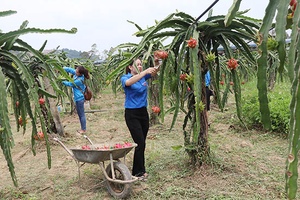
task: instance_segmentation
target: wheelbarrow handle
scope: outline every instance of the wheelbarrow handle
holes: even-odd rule
[[[90,139],[90,137],[89,139],[87,135],[83,135],[84,138],[88,140],[91,145],[93,145],[93,143]]]
[[[88,140],[88,142],[92,145],[92,149],[95,149],[95,147],[93,143],[88,136],[84,135],[83,136],[84,138]]]
[[[59,139],[54,137],[53,140],[60,144],[70,155],[75,161],[76,159],[73,153],[71,153],[73,152],[69,150]]]

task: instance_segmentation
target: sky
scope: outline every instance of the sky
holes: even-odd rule
[[[24,21],[28,20],[29,23],[27,27],[45,29],[58,28],[70,30],[74,27],[78,30],[76,34],[57,33],[45,34],[40,34],[30,33],[19,37],[36,49],[39,49],[47,39],[46,50],[66,48],[79,51],[88,51],[92,49],[92,45],[96,44],[97,50],[102,52],[123,43],[131,42],[137,43],[142,39],[132,35],[139,30],[132,24],[127,21],[128,20],[136,23],[143,29],[154,25],[156,20],[160,21],[166,18],[168,15],[177,11],[184,12],[196,18],[202,14],[215,0],[150,0],[107,0],[103,1],[99,0],[2,0],[1,5],[1,11],[14,10],[18,13],[0,18],[0,30],[4,33],[11,31],[17,30]],[[262,19],[265,13],[265,9],[269,1],[267,0],[242,0],[240,8],[241,11],[250,9],[246,16]],[[219,0],[213,8],[213,15],[226,15],[234,0]],[[199,20],[203,21],[207,18],[207,14]]]

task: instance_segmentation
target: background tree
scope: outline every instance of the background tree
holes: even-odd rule
[[[39,101],[41,96],[50,97],[56,96],[56,94],[51,94],[44,90],[45,86],[41,87],[35,80],[36,75],[33,74],[32,69],[35,65],[30,66],[23,62],[14,52],[24,53],[25,54],[29,53],[43,65],[39,65],[43,70],[44,76],[47,75],[55,92],[59,93],[59,89],[55,81],[55,78],[51,78],[53,75],[53,67],[62,73],[64,73],[62,67],[57,65],[52,65],[53,60],[41,53],[47,42],[47,40],[39,50],[34,49],[24,41],[19,39],[20,35],[31,33],[76,33],[76,29],[69,30],[59,29],[47,29],[27,28],[28,21],[24,21],[18,30],[12,31],[5,33],[1,32],[0,35],[0,75],[1,79],[0,88],[1,99],[0,112],[0,131],[1,135],[0,140],[0,145],[8,165],[9,170],[14,184],[17,185],[17,181],[11,155],[11,149],[14,145],[13,135],[11,128],[8,109],[9,105],[8,98],[10,97],[14,112],[17,122],[18,131],[21,125],[25,133],[27,121],[31,122],[32,128],[31,140],[33,153],[35,156],[35,141],[34,137],[38,134],[38,127],[37,123],[39,123],[44,134],[47,146],[48,164],[49,169],[51,165],[51,160],[49,144],[47,132],[47,127],[49,127],[49,121],[45,121]],[[8,16],[17,13],[14,11],[4,11],[0,13],[0,17]]]
[[[297,191],[298,167],[298,159],[300,128],[300,120],[299,93],[300,95],[299,86],[299,67],[300,63],[297,55],[299,51],[299,40],[296,39],[299,37],[299,27],[300,13],[299,6],[297,6],[298,1],[294,0],[285,0],[281,1],[277,0],[275,1],[270,1],[266,9],[266,13],[260,30],[259,31],[259,49],[261,53],[260,57],[258,60],[258,80],[259,98],[261,109],[262,120],[264,120],[264,124],[268,127],[270,123],[269,120],[268,99],[266,99],[267,88],[266,87],[266,71],[268,48],[267,50],[268,33],[271,27],[275,25],[276,40],[278,43],[277,51],[280,59],[280,65],[278,71],[281,74],[286,66],[292,86],[291,91],[292,99],[290,105],[290,112],[291,110],[290,121],[289,146],[287,159],[286,180],[286,185],[287,197],[290,199],[295,199]],[[288,54],[286,54],[286,43],[285,41],[286,37],[285,28],[291,28],[292,31]],[[277,22],[273,24],[274,17]]]
[[[159,82],[160,88],[159,94],[160,98],[161,117],[165,115],[163,98],[165,89],[168,89],[167,93],[172,94],[172,106],[166,113],[173,111],[174,115],[171,127],[172,128],[177,118],[178,113],[180,109],[184,111],[186,115],[183,127],[184,131],[185,143],[184,147],[189,154],[193,163],[197,163],[201,164],[209,159],[209,147],[207,139],[207,117],[205,107],[205,96],[204,75],[209,69],[211,72],[214,86],[220,108],[222,109],[221,98],[217,83],[220,81],[221,71],[228,71],[234,83],[234,91],[238,116],[241,120],[241,110],[239,80],[236,70],[230,70],[221,66],[219,62],[217,48],[221,45],[223,46],[227,60],[231,58],[235,55],[229,45],[234,44],[239,51],[254,65],[255,62],[246,41],[255,41],[255,35],[259,27],[258,20],[252,19],[243,15],[243,12],[237,12],[237,2],[235,2],[227,16],[209,16],[204,22],[198,22],[199,18],[195,19],[186,13],[179,12],[171,14],[163,20],[158,22],[153,26],[144,30],[139,30],[135,35],[142,38],[140,43],[128,58],[122,60],[108,78],[116,77],[116,75],[123,71],[130,61],[141,54],[151,41],[158,40],[162,41],[167,38],[171,38],[171,43],[163,45],[168,52],[168,57],[164,62],[160,70]],[[181,74],[187,74],[187,81],[183,82],[179,79]],[[212,61],[207,62],[208,55],[214,55]],[[195,41],[195,45],[189,45],[191,39]]]

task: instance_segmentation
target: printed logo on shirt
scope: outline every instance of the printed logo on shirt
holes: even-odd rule
[[[141,85],[146,86],[147,86],[147,82],[146,81]]]

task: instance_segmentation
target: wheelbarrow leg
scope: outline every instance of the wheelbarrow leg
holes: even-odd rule
[[[79,176],[78,180],[80,180],[80,166],[79,162],[75,160],[76,162],[77,167],[78,171],[78,178]]]
[[[113,161],[112,153],[110,153],[110,160],[112,175],[112,179],[115,179],[115,174],[114,170]]]
[[[85,163],[80,164],[80,162],[76,160],[75,160],[77,165],[78,171],[79,181],[81,177],[80,169]]]

